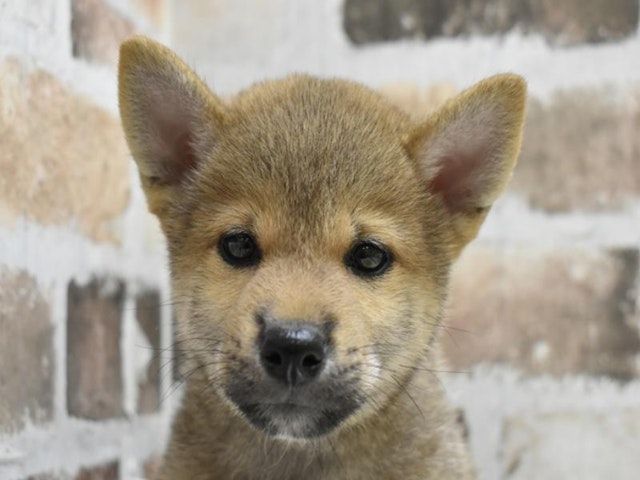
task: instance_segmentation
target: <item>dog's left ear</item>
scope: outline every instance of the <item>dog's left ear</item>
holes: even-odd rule
[[[526,97],[526,83],[521,77],[511,74],[503,74],[488,78],[455,97],[411,133],[407,145],[410,153],[417,161],[432,194],[440,197],[451,216],[455,239],[451,254],[452,258],[456,258],[464,246],[475,237],[488,211],[507,183],[514,168],[520,147]]]
[[[119,104],[124,131],[129,147],[138,166],[143,187],[146,194],[150,210],[162,218],[168,204],[180,198],[182,185],[215,148],[221,135],[225,112],[225,108],[221,100],[213,94],[201,79],[170,49],[148,38],[138,36],[127,40],[120,47],[119,72]]]

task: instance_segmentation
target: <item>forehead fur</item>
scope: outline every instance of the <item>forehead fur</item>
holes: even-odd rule
[[[357,209],[362,205],[370,209],[399,211],[415,211],[411,202],[421,197],[423,191],[417,179],[418,171],[403,145],[403,137],[410,128],[407,116],[387,103],[379,94],[357,84],[341,80],[323,80],[295,74],[282,80],[261,83],[240,94],[230,102],[218,145],[204,164],[201,177],[204,194],[230,201],[244,197],[262,204],[275,204],[283,211],[296,216],[316,216],[315,205],[326,215],[336,205]]]

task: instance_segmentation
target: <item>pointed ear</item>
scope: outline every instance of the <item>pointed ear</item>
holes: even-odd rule
[[[511,175],[519,152],[523,125],[526,96],[526,85],[523,79],[517,75],[503,74],[486,79],[449,101],[445,106],[416,128],[409,137],[408,148],[422,170],[431,193],[441,198],[452,219],[455,238],[452,253],[454,259],[466,244],[475,237],[492,204],[503,190]]]
[[[119,63],[119,108],[127,142],[137,164],[151,211],[157,214],[163,210],[175,189],[197,166],[215,146],[223,121],[224,108],[222,103],[184,62],[169,49],[150,39],[143,37],[134,37],[121,44]]]

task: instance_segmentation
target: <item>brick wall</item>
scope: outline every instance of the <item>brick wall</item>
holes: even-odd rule
[[[147,212],[117,115],[116,76],[117,49],[122,38],[141,31],[167,41],[169,4],[164,0],[55,0],[0,2],[0,479],[143,479],[154,457],[162,450],[174,397],[162,402],[170,388],[170,366],[162,368],[161,348],[170,345],[169,297],[164,248],[155,221]]]
[[[544,0],[245,0],[241,2],[197,0],[45,0],[0,2],[0,368],[0,479],[142,479],[153,467],[152,458],[162,449],[176,395],[171,394],[171,360],[160,353],[171,344],[169,296],[164,249],[154,220],[148,215],[117,119],[115,65],[118,42],[138,30],[170,43],[224,96],[258,80],[297,71],[352,78],[382,90],[396,103],[420,116],[457,91],[492,73],[511,70],[527,77],[531,94],[522,156],[507,195],[499,201],[476,242],[464,254],[454,273],[448,327],[443,343],[455,374],[443,378],[448,394],[464,411],[473,452],[483,480],[636,478],[640,465],[636,442],[640,431],[640,318],[638,311],[640,228],[640,96],[638,0],[590,0],[555,2]]]

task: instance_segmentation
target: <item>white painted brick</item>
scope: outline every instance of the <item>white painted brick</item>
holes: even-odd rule
[[[605,412],[574,412],[568,411],[534,416],[526,415],[509,418],[505,424],[504,437],[503,469],[508,480],[565,480],[571,478],[578,478],[582,480],[601,480],[613,476],[617,480],[636,480],[640,471],[640,458],[638,446],[640,435],[640,406],[635,409],[617,410],[611,409]]]
[[[123,279],[127,284],[128,306],[139,291],[151,288],[160,290],[163,304],[161,336],[163,349],[171,345],[170,328],[169,282],[164,242],[158,234],[157,224],[148,212],[133,161],[126,171],[133,186],[129,203],[117,226],[123,233],[121,246],[97,244],[68,226],[46,226],[23,217],[11,218],[0,204],[0,266],[26,271],[35,278],[42,290],[50,294],[54,330],[55,370],[54,419],[45,427],[28,424],[18,433],[0,431],[0,479],[23,479],[29,475],[53,472],[73,474],[82,467],[120,460],[122,478],[130,478],[142,472],[141,465],[149,456],[158,454],[164,448],[173,407],[179,398],[179,391],[163,403],[159,413],[103,422],[88,422],[68,417],[66,399],[66,361],[67,285],[70,279],[88,279],[94,275],[108,275]],[[113,114],[117,114],[116,67],[96,65],[72,57],[70,0],[0,1],[0,62],[8,57],[19,58],[27,70],[43,70],[57,79],[65,88]],[[168,38],[168,25],[153,27],[138,7],[131,6],[129,0],[112,0],[113,4],[131,19],[139,30],[162,40]],[[129,334],[125,347],[125,360],[134,358],[138,342]],[[134,414],[135,390],[130,381],[127,385],[127,405]],[[135,363],[131,361],[124,366],[124,378],[135,378]],[[161,380],[161,393],[169,391],[170,381],[165,374]],[[132,309],[124,324],[130,327]]]
[[[516,371],[502,367],[476,367],[468,374],[453,374],[442,377],[448,394],[453,402],[463,408],[469,428],[471,449],[479,471],[479,480],[512,480],[506,474],[508,463],[504,460],[505,448],[505,426],[511,418],[555,418],[569,412],[585,418],[593,417],[620,416],[625,417],[634,411],[636,416],[640,407],[640,380],[623,384],[603,378],[569,377],[559,381],[545,376],[525,380]],[[623,434],[628,441],[619,452],[624,460],[633,464],[636,459],[637,440]],[[581,457],[570,459],[565,457],[562,450],[557,450],[554,458],[552,450],[548,450],[549,456],[544,460],[552,464],[565,465],[569,462],[579,462]],[[591,432],[589,424],[584,424],[584,436],[598,434],[598,425]],[[532,477],[516,477],[536,480],[548,480],[543,474]],[[609,472],[613,477],[606,476],[598,478],[616,478],[618,470],[614,469]],[[583,478],[578,475],[570,475],[563,478]],[[531,457],[527,462],[535,461]],[[522,453],[527,454],[526,447]]]

